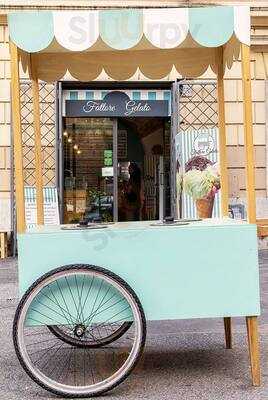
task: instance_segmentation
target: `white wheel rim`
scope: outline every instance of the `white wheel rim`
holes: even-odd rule
[[[28,371],[48,388],[58,392],[78,395],[82,395],[101,392],[108,390],[113,387],[122,380],[125,375],[130,371],[135,363],[136,359],[139,354],[143,338],[143,323],[139,308],[135,300],[126,288],[120,285],[117,281],[101,272],[91,269],[84,268],[80,270],[63,270],[48,277],[33,289],[28,296],[20,313],[17,323],[17,342],[19,351]],[[53,380],[44,374],[38,369],[34,367],[32,361],[29,357],[24,338],[24,325],[27,312],[33,300],[44,287],[64,276],[81,275],[85,274],[93,275],[102,279],[116,288],[127,301],[131,308],[135,324],[135,339],[130,353],[128,357],[121,367],[112,375],[106,379],[102,381],[92,385],[81,386],[67,385],[61,383]]]

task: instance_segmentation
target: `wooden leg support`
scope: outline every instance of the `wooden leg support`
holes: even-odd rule
[[[259,343],[258,324],[257,317],[251,316],[253,317],[246,317],[247,330],[250,361],[253,387],[254,386],[260,386],[260,354]]]
[[[227,350],[228,349],[232,349],[232,324],[231,317],[225,317],[224,320],[225,339],[225,341]]]
[[[7,257],[7,233],[5,232],[0,232],[0,258],[3,259]]]

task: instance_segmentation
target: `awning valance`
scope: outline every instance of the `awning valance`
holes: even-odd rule
[[[203,73],[210,65],[213,70],[215,66],[215,49],[224,45],[225,53],[225,64],[230,66],[234,58],[238,55],[240,43],[250,44],[250,13],[248,7],[240,6],[232,7],[176,8],[162,9],[138,9],[104,10],[55,12],[51,11],[11,13],[8,18],[10,36],[11,40],[24,52],[33,54],[37,67],[39,78],[49,81],[59,79],[68,71],[78,80],[91,80],[97,78],[103,69],[114,79],[129,79],[139,67],[144,75],[152,79],[159,79],[167,75],[174,66],[181,75],[192,76],[197,76]]]

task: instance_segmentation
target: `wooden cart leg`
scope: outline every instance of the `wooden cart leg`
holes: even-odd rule
[[[231,317],[225,317],[224,320],[225,339],[225,341],[227,350],[228,349],[232,349],[232,324]]]
[[[258,326],[258,322],[257,317],[253,316],[249,317],[246,317],[247,330],[248,338],[249,353],[250,359],[252,379],[253,386],[260,386],[260,358],[259,341]]]

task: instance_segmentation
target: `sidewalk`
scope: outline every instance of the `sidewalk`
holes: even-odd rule
[[[263,315],[260,319],[261,347],[262,357],[262,388],[255,388],[251,386],[245,323],[243,319],[236,319],[234,325],[234,350],[225,350],[224,345],[223,323],[219,319],[182,321],[166,321],[149,325],[145,355],[135,372],[121,385],[101,399],[135,400],[139,399],[160,400],[233,400],[257,400],[267,398],[268,386],[268,251],[261,251],[260,256],[261,285],[262,295],[262,311]],[[12,338],[12,321],[18,299],[16,261],[12,259],[0,262],[0,315],[1,319],[0,330],[0,400],[19,400],[56,399],[53,395],[48,393],[32,382],[20,366],[13,349]]]

